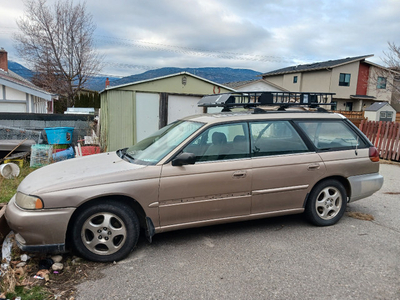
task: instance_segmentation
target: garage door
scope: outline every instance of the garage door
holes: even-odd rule
[[[184,96],[169,95],[168,100],[168,124],[182,118],[192,115],[199,114],[203,113],[203,108],[196,105],[201,98],[202,97]]]

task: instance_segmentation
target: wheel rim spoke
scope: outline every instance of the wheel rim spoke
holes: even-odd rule
[[[342,206],[342,198],[340,193],[338,189],[334,187],[330,186],[322,189],[317,198],[315,205],[316,211],[320,218],[327,220],[334,218],[339,212]]]
[[[107,212],[99,213],[93,215],[87,219],[82,228],[81,235],[82,240],[86,248],[91,252],[102,255],[109,255],[114,253],[123,247],[124,244],[127,237],[126,227],[122,220],[115,214]]]

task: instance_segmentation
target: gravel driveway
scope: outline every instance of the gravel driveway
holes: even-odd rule
[[[350,204],[347,212],[359,212],[373,216],[375,221],[367,221],[354,218],[346,214],[337,225],[329,227],[315,227],[307,223],[301,215],[282,217],[203,228],[178,231],[156,235],[152,244],[148,244],[144,239],[140,240],[136,250],[126,259],[103,270],[103,278],[93,281],[88,281],[78,286],[78,294],[76,299],[252,299],[400,299],[400,164],[381,164],[381,174],[386,178],[382,190],[370,197]]]

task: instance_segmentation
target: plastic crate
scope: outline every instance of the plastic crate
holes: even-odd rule
[[[45,145],[37,144],[31,146],[30,167],[38,167],[49,164],[52,157],[53,148],[52,145]]]
[[[91,154],[96,154],[100,153],[100,147],[98,146],[82,146],[81,148],[82,156],[93,155]]]
[[[72,127],[55,127],[53,128],[43,128],[46,132],[48,143],[53,145],[56,144],[70,144],[72,141],[72,136],[74,128]]]

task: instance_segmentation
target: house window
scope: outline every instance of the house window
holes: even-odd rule
[[[294,76],[293,79],[293,83],[297,83],[298,79],[298,76]]]
[[[378,77],[377,82],[377,89],[386,89],[386,78],[384,77]]]
[[[345,73],[340,73],[339,84],[339,86],[350,86],[350,80],[351,74]]]

